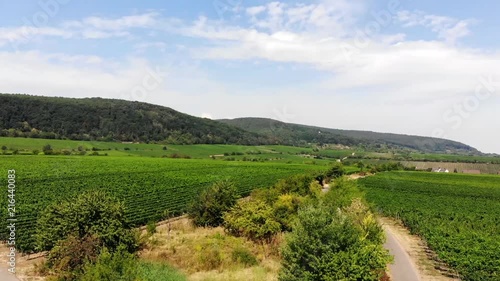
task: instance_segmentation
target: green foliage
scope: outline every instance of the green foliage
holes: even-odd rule
[[[103,245],[112,251],[121,244],[125,245],[130,252],[134,252],[138,247],[135,234],[129,228],[125,220],[124,213],[124,205],[112,197],[101,191],[90,191],[83,193],[74,199],[61,202],[51,205],[42,213],[38,222],[36,237],[39,250],[50,250],[60,241],[71,235],[75,236],[79,239],[83,239],[87,236],[92,236],[99,240]]]
[[[280,195],[278,199],[274,202],[273,207],[273,211],[274,217],[281,225],[283,231],[290,231],[296,219],[297,213],[299,208],[305,199],[305,198],[292,194],[283,194],[285,195]]]
[[[328,178],[337,178],[342,176],[345,174],[345,170],[343,164],[338,162],[335,162],[332,167],[326,172],[325,176]]]
[[[185,212],[189,204],[207,186],[224,179],[229,179],[235,183],[239,195],[246,196],[255,188],[269,187],[282,178],[305,172],[321,171],[324,167],[307,165],[291,165],[276,163],[236,163],[208,160],[183,160],[137,157],[58,157],[41,155],[36,157],[19,156],[15,157],[3,157],[0,162],[0,168],[6,170],[14,168],[23,175],[22,188],[16,189],[16,207],[22,210],[17,216],[19,221],[16,242],[17,250],[25,252],[32,252],[36,246],[35,233],[40,225],[36,222],[47,206],[63,201],[74,201],[79,194],[89,190],[103,190],[125,203],[124,220],[130,222],[130,226],[146,225],[150,221],[157,221],[164,218],[164,210],[170,210],[170,216],[176,216]],[[7,220],[0,220],[0,239],[8,239]],[[7,196],[0,196],[0,205],[7,206]],[[7,208],[0,208],[0,217],[7,217]],[[67,146],[59,145],[58,149]],[[112,144],[118,146],[124,144]]]
[[[191,205],[188,211],[188,215],[192,219],[194,224],[198,226],[208,226],[215,227],[220,225],[224,222],[223,218],[223,214],[231,209],[236,204],[238,197],[237,189],[233,183],[226,180],[227,181],[221,181],[214,184],[209,188],[201,192],[201,193]]]
[[[248,249],[240,247],[237,247],[239,248],[235,248],[232,252],[231,255],[233,262],[237,262],[244,265],[245,267],[249,267],[254,266],[258,264],[258,262],[256,258]]]
[[[49,155],[53,154],[53,150],[51,145],[50,144],[46,144],[48,145],[43,146],[42,150],[45,155]]]
[[[281,231],[281,224],[275,220],[272,207],[264,202],[257,200],[247,200],[238,202],[230,211],[224,214],[224,228],[229,233],[236,236],[243,236],[253,240],[265,240],[269,241],[274,235]]]
[[[48,254],[46,262],[46,266],[61,279],[66,280],[73,280],[83,272],[83,268],[86,262],[94,262],[97,258],[102,247],[101,241],[95,236],[88,235],[84,237],[79,237],[71,235],[64,239],[58,241],[53,249]]]
[[[97,98],[77,99],[20,95],[12,95],[0,94],[0,136],[56,139],[116,141],[161,141],[174,144],[194,144],[198,143],[213,144],[242,144],[255,145],[272,143],[268,137],[245,131],[239,128],[216,121],[187,115],[166,107],[145,103]]]
[[[500,177],[494,176],[412,172],[389,172],[379,174],[359,180],[365,191],[367,200],[373,203],[375,208],[385,215],[398,218],[414,233],[423,237],[431,249],[435,251],[440,259],[460,273],[461,280],[499,280],[500,266],[500,227],[498,214],[500,213]]]
[[[311,189],[311,183],[316,179],[310,175],[300,174],[302,175],[297,175],[280,180],[273,188],[277,190],[279,194],[283,194],[292,193],[302,196],[306,196],[310,195],[315,194],[317,190]]]
[[[178,272],[174,269],[164,264],[151,263],[139,262],[138,269],[139,280],[144,281],[185,281],[186,277],[182,274]]]
[[[146,227],[146,229],[148,234],[151,235],[155,234],[157,231],[156,227],[156,223],[153,221],[149,221]]]
[[[120,247],[117,251],[111,252],[104,248],[94,263],[89,263],[86,265],[84,274],[79,279],[79,281],[135,281],[139,280],[139,268],[135,256],[127,251],[126,247]]]
[[[299,211],[298,222],[293,231],[287,235],[285,245],[282,251],[282,268],[279,275],[279,281],[336,280],[369,280],[378,281],[385,271],[386,264],[390,261],[387,251],[383,249],[382,245],[365,238],[365,233],[341,212],[333,211],[322,206],[317,207],[309,206]]]
[[[363,196],[362,195],[359,190],[355,181],[350,180],[344,176],[340,178],[336,179],[330,189],[325,195],[324,199],[324,203],[330,208],[335,209],[340,208],[344,208],[350,205],[355,198]]]

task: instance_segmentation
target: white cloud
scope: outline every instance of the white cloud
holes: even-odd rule
[[[144,101],[160,104],[194,115],[217,119],[232,116],[259,116],[280,119],[275,113],[285,107],[293,122],[347,129],[365,129],[377,131],[426,135],[431,135],[436,128],[444,129],[447,137],[468,142],[484,150],[500,152],[498,142],[486,141],[480,136],[474,136],[473,123],[490,124],[490,139],[499,139],[500,124],[489,121],[497,115],[494,106],[499,104],[500,87],[489,99],[481,100],[479,108],[456,130],[443,117],[443,113],[474,94],[482,75],[500,75],[498,64],[500,53],[488,53],[478,49],[468,49],[452,43],[469,34],[471,21],[405,11],[396,14],[399,23],[405,27],[424,26],[436,33],[439,40],[411,40],[395,26],[380,25],[380,30],[360,38],[356,32],[366,28],[356,20],[371,13],[359,2],[326,0],[315,3],[297,4],[274,2],[261,6],[249,7],[242,13],[248,23],[238,25],[228,22],[201,17],[190,23],[164,18],[155,13],[113,18],[91,17],[50,28],[30,31],[34,34],[67,38],[110,38],[136,36],[134,28],[142,28],[149,32],[134,43],[134,56],[112,60],[93,55],[46,54],[39,52],[0,52],[0,64],[10,66],[0,69],[0,87],[3,92],[14,92],[75,97],[99,96],[103,97],[133,99],[129,94],[155,66],[169,65],[165,56],[151,61],[138,57],[152,48],[163,50],[168,46],[175,46],[175,39],[161,40],[162,32],[189,37],[179,48],[183,51],[173,56],[183,61],[167,68],[169,76],[162,80],[161,86],[148,93]],[[247,75],[245,67],[261,67],[254,64],[274,64],[279,71],[274,76],[293,74],[291,66],[312,72],[327,78],[309,79],[294,76],[287,84],[267,82],[250,87],[242,87],[228,78],[198,66],[196,60],[231,63],[236,62],[242,67],[241,75]],[[2,28],[0,32],[0,44],[22,39],[21,31],[11,28]],[[231,72],[231,78],[239,73]]]
[[[459,39],[468,35],[471,33],[469,29],[470,25],[474,23],[475,21],[471,19],[463,20],[459,20],[451,17],[426,14],[421,11],[415,11],[413,12],[405,10],[399,12],[396,17],[397,20],[407,27],[422,26],[429,28],[434,32],[437,33],[439,38],[451,43],[455,43]]]

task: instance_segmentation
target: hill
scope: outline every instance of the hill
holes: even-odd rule
[[[82,140],[91,140],[139,142],[162,141],[174,144],[243,144],[252,145],[269,143],[269,139],[258,134],[249,132],[239,128],[208,119],[195,117],[176,111],[170,108],[146,103],[97,98],[72,99],[68,98],[34,96],[15,94],[0,94],[0,136]]]
[[[340,144],[348,146],[361,146],[366,148],[375,150],[384,148],[401,149],[408,149],[422,152],[439,153],[481,154],[478,150],[465,144],[458,142],[444,139],[407,135],[387,133],[380,133],[368,131],[345,130],[325,128],[305,125],[286,123],[271,119],[263,118],[239,118],[235,119],[224,119],[219,121],[225,124],[236,126],[242,129],[267,136],[277,142],[281,142],[287,144],[299,145],[309,143],[332,144]]]
[[[17,94],[0,94],[0,136],[57,139],[135,142],[157,142],[173,144],[232,144],[253,145],[276,144],[303,146],[310,144],[337,144],[360,147],[368,150],[381,151],[389,149],[399,149],[433,153],[481,154],[476,149],[461,143],[444,139],[364,131],[342,130],[286,123],[270,119],[260,118],[242,118],[217,121],[188,115],[167,107],[139,102],[98,98],[86,98],[82,99],[34,96]]]

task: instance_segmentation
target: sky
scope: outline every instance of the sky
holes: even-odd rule
[[[196,116],[214,119],[244,117],[266,117],[287,122],[334,128],[376,131],[446,138],[462,142],[488,153],[500,153],[500,40],[498,36],[500,1],[430,0],[350,0],[284,1],[237,0],[133,1],[62,0],[16,1],[0,0],[0,92],[63,97],[100,97],[140,101],[165,106]]]

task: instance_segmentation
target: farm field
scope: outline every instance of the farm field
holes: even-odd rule
[[[39,213],[49,204],[65,198],[70,198],[85,190],[102,189],[123,200],[126,206],[126,216],[133,225],[140,225],[163,217],[164,211],[168,210],[171,215],[183,212],[191,200],[200,190],[216,181],[227,179],[234,181],[241,195],[247,194],[254,188],[270,186],[282,178],[297,174],[322,171],[326,166],[294,164],[238,162],[190,159],[178,159],[139,157],[109,157],[25,155],[27,156],[0,156],[0,171],[5,171],[1,177],[3,182],[7,182],[7,170],[16,169],[16,183],[17,239],[16,243],[19,250],[32,251],[34,246],[32,234],[36,231],[36,220]],[[0,239],[4,240],[7,234],[6,221],[0,223]],[[1,196],[0,202],[3,206],[7,205],[7,196]],[[6,208],[1,208],[1,217],[6,217]]]
[[[434,169],[439,168],[448,169],[452,173],[456,168],[459,173],[461,173],[465,170],[479,170],[483,174],[496,174],[500,173],[500,164],[473,163],[457,163],[429,162],[407,161],[401,161],[402,164],[408,167],[416,167],[417,170],[425,170],[430,168]]]
[[[302,153],[313,153],[313,148],[308,148],[276,145],[262,146],[226,145],[208,144],[186,145],[172,145],[132,143],[62,140],[42,139],[0,137],[0,147],[4,146],[7,148],[6,152],[10,154],[16,149],[20,155],[28,155],[33,154],[33,150],[42,151],[42,147],[48,144],[55,150],[60,151],[64,150],[71,151],[77,151],[79,147],[91,152],[96,149],[99,154],[111,156],[123,156],[130,157],[134,156],[153,157],[163,157],[175,154],[200,159],[209,159],[213,156],[220,161],[229,158],[233,158],[241,160],[243,157],[259,159],[273,159],[268,161],[302,163],[307,162],[311,163],[311,159],[300,155]],[[328,164],[333,160],[314,159],[317,164]],[[340,155],[349,155],[350,151],[345,151],[339,150]]]
[[[377,210],[387,216],[398,218],[414,233],[420,235],[437,254],[440,260],[445,262],[458,272],[463,280],[500,280],[500,223],[500,176],[426,173],[420,172],[386,172],[358,180],[365,191],[367,200],[372,203]]]

